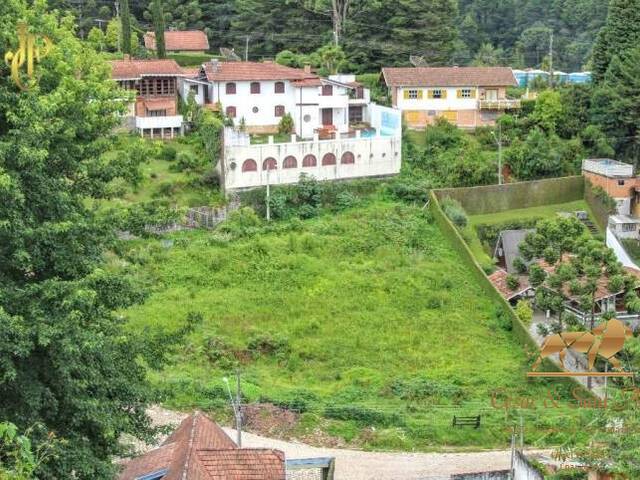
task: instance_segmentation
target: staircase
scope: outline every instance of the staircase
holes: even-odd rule
[[[580,219],[581,223],[585,226],[592,235],[596,235],[599,234],[599,230],[596,226],[590,219],[586,218],[587,219]]]

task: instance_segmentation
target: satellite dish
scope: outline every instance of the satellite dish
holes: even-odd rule
[[[220,47],[220,53],[224,60],[231,61],[241,61],[241,58],[235,53],[234,49],[224,48],[225,47]]]
[[[428,66],[427,62],[424,57],[425,56],[410,55],[409,59],[411,64],[415,67],[426,67]]]

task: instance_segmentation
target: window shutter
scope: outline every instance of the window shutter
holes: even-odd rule
[[[462,98],[462,91],[463,90],[459,89],[457,91],[457,97],[458,99]]]
[[[417,99],[420,99],[420,101],[423,97],[423,89],[422,91],[421,89],[417,91]]]
[[[429,90],[428,93],[428,97],[429,99],[433,99],[434,98],[434,94],[433,90]]]
[[[446,89],[442,89],[441,92],[441,98],[443,99],[447,99],[447,91]]]
[[[476,98],[476,91],[475,89],[471,89],[471,93],[470,98],[476,99],[474,98]]]
[[[404,98],[405,100],[409,99],[409,91],[410,90],[406,89],[402,92],[404,93]]]

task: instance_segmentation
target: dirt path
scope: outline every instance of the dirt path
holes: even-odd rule
[[[368,452],[356,450],[315,447],[304,444],[268,438],[245,432],[242,436],[242,447],[273,448],[284,451],[287,459],[318,457],[335,457],[336,461],[335,480],[447,480],[451,474],[480,472],[484,471],[508,469],[510,465],[510,451],[491,451],[467,453],[412,453]],[[149,412],[156,424],[162,425],[179,423],[186,415],[154,406]],[[235,441],[236,431],[225,426],[224,431]]]

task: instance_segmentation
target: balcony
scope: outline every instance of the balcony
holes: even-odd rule
[[[347,108],[349,104],[349,100],[348,95],[319,95],[318,98],[318,108]]]
[[[478,104],[481,110],[502,110],[517,109],[521,108],[521,101],[518,99],[497,99],[495,100],[479,100]]]
[[[183,115],[176,115],[174,116],[141,117],[136,115],[135,119],[135,124],[136,128],[141,129],[168,128],[178,128],[182,127],[183,121]]]

